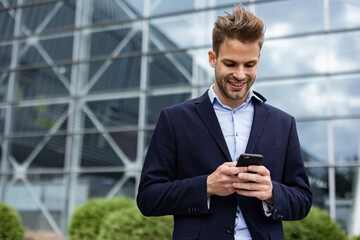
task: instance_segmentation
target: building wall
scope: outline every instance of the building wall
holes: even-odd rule
[[[135,196],[144,155],[161,108],[199,96],[213,83],[213,70],[208,64],[207,53],[211,46],[211,31],[216,17],[230,11],[237,1],[223,0],[62,0],[0,0],[0,183],[0,200],[14,206],[22,216],[24,225],[35,230],[50,230],[65,235],[69,217],[76,206],[93,197]],[[359,172],[360,138],[360,13],[360,2],[349,0],[251,0],[242,4],[263,19],[267,28],[266,36],[254,89],[262,93],[271,104],[295,116],[304,157],[314,195],[314,204],[330,211],[331,216],[339,221],[342,227],[351,233],[360,234],[358,223],[360,219],[360,176]]]

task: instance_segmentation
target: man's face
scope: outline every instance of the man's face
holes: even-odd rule
[[[219,97],[222,103],[229,106],[233,109],[241,105],[246,99],[248,95],[250,87],[252,86],[255,80],[257,68],[259,63],[260,53],[260,48],[258,42],[250,43],[242,43],[241,41],[234,39],[226,39],[221,45],[217,57],[214,51],[209,51],[209,62],[211,66],[215,68],[215,80],[214,91]]]

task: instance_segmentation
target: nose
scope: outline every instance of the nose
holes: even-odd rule
[[[240,67],[233,73],[233,77],[239,80],[244,80],[246,76],[245,72],[243,68],[244,67]]]

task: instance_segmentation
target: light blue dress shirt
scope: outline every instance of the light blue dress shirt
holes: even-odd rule
[[[232,109],[228,106],[224,105],[214,91],[212,85],[209,90],[208,93],[211,102],[212,102],[216,115],[221,127],[232,161],[235,162],[240,155],[245,152],[249,137],[253,120],[254,112],[254,106],[251,100],[252,97],[256,97],[251,90],[246,100],[242,105],[235,109]],[[252,239],[243,216],[239,206],[237,208],[235,223],[235,240],[239,239],[244,240],[250,240]]]

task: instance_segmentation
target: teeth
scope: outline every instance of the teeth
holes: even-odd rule
[[[232,85],[237,86],[242,86],[244,83],[237,84],[233,83],[232,84]]]

